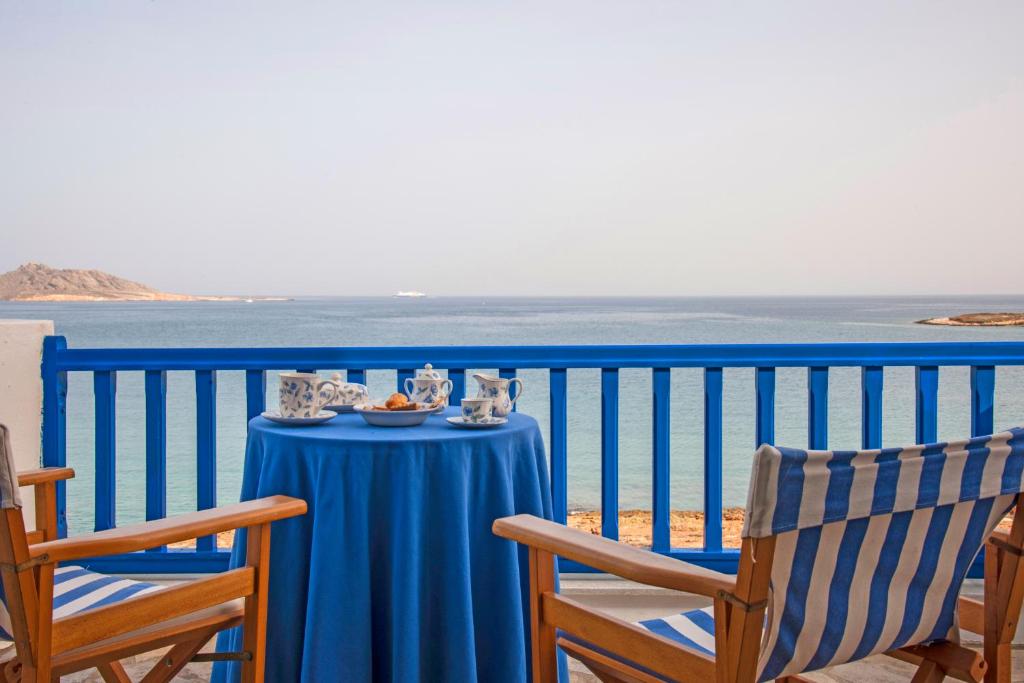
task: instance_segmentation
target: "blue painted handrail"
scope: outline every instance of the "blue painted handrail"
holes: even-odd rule
[[[289,348],[154,348],[66,349],[51,354],[54,371],[145,370],[234,370],[294,368],[389,369],[418,367],[426,357],[438,368],[498,367],[523,369],[538,368],[773,367],[1024,365],[1023,342],[979,342],[971,343],[870,343],[710,345],[528,346],[331,347]]]
[[[338,348],[139,348],[69,349],[63,336],[46,337],[41,369],[43,381],[43,461],[48,467],[66,464],[67,372],[92,372],[96,402],[96,529],[115,526],[115,409],[117,373],[139,371],[145,374],[146,410],[146,519],[162,518],[167,512],[166,423],[166,371],[190,371],[195,377],[197,417],[197,507],[216,506],[216,395],[218,371],[245,371],[246,418],[258,415],[264,407],[269,369],[344,369],[349,381],[365,382],[366,370],[397,370],[398,385],[426,360],[448,372],[456,402],[465,394],[467,369],[496,367],[504,378],[526,368],[549,370],[551,474],[554,518],[563,524],[567,518],[568,369],[582,368],[601,369],[601,507],[603,536],[618,537],[618,457],[619,371],[624,368],[646,368],[652,371],[652,550],[723,571],[735,571],[738,551],[722,547],[723,368],[755,368],[754,400],[756,404],[755,445],[774,441],[776,367],[808,367],[808,446],[826,449],[828,442],[829,367],[861,367],[862,445],[869,448],[881,447],[884,367],[915,367],[916,431],[919,443],[936,440],[939,366],[969,366],[972,435],[992,431],[996,366],[1024,365],[1024,342],[571,346],[478,346]],[[672,548],[670,541],[670,392],[672,368],[704,368],[704,495],[705,531],[703,548]],[[227,553],[216,548],[214,538],[203,538],[195,551],[163,549],[94,561],[91,566],[113,572],[212,572],[226,567]],[[61,536],[67,533],[65,485],[58,482],[58,526]],[[564,562],[562,571],[585,569]]]

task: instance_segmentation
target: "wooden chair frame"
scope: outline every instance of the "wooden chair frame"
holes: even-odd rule
[[[493,533],[529,547],[532,673],[534,683],[557,683],[557,646],[584,663],[602,682],[655,683],[661,680],[647,672],[652,671],[671,680],[728,683],[755,683],[776,537],[743,539],[737,576],[728,575],[612,541],[528,515],[520,515],[496,520]],[[912,683],[931,683],[949,677],[974,683],[1010,683],[1010,648],[1024,599],[1024,516],[1018,515],[1024,496],[1018,496],[1010,533],[995,532],[985,545],[985,602],[959,597],[961,628],[984,636],[984,655],[951,642],[909,647],[885,653],[918,666]],[[556,592],[554,561],[556,555],[635,582],[709,597],[714,601],[715,656],[710,656],[635,625],[583,605]],[[559,630],[572,634],[587,644],[557,635]],[[608,656],[610,651],[647,670]],[[779,680],[806,681],[800,675]]]
[[[57,539],[56,483],[75,476],[70,468],[46,468],[19,473],[18,485],[35,487],[36,530],[26,532],[20,508],[0,509],[0,569],[18,657],[3,667],[5,681],[58,681],[60,676],[95,666],[107,683],[129,683],[119,659],[170,645],[170,649],[143,680],[147,683],[169,682],[189,661],[229,658],[242,660],[242,680],[252,683],[263,681],[271,522],[306,513],[305,501],[280,495],[70,538]],[[247,528],[246,566],[73,615],[53,619],[53,573],[58,563],[147,549],[239,528]],[[219,630],[243,626],[243,652],[226,655],[198,655],[199,651]]]

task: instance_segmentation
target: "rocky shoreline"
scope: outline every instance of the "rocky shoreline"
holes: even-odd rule
[[[703,546],[703,512],[686,510],[671,510],[670,515],[670,546],[677,548],[699,548]],[[652,513],[647,510],[622,510],[619,514],[619,541],[633,546],[648,547],[652,546]],[[744,514],[744,507],[732,507],[723,509],[723,546],[727,548],[740,548]],[[601,512],[596,511],[570,511],[566,523],[570,527],[596,535],[601,535]],[[234,536],[234,531],[218,533],[217,546],[222,549],[231,548]],[[1012,518],[1008,516],[1002,520],[997,528],[1008,532]],[[175,548],[190,548],[196,546],[194,541],[170,544]]]
[[[1024,326],[1024,313],[1016,313],[1003,312],[999,313],[974,313],[948,317],[939,317],[916,321],[918,324],[953,326]]]

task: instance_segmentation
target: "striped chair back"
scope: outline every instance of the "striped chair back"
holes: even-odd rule
[[[756,454],[742,536],[746,539],[775,538],[767,616],[757,667],[758,682],[837,665],[906,646],[942,640],[959,641],[957,598],[968,568],[994,527],[1012,507],[1024,487],[1024,428],[957,442],[870,451],[808,451],[762,446]]]

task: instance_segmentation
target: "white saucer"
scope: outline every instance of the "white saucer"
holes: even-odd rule
[[[502,417],[491,417],[487,422],[467,422],[460,414],[459,416],[446,417],[446,421],[456,427],[471,429],[483,429],[497,427],[507,423],[509,419]]]
[[[345,405],[333,405],[325,406],[323,410],[331,411],[339,414],[346,413],[350,413],[354,412],[355,404],[349,404]]]
[[[278,410],[261,412],[262,417],[270,421],[280,424],[290,426],[303,426],[320,424],[328,421],[337,416],[337,413],[331,410],[321,410],[318,415],[311,417],[283,417]]]

